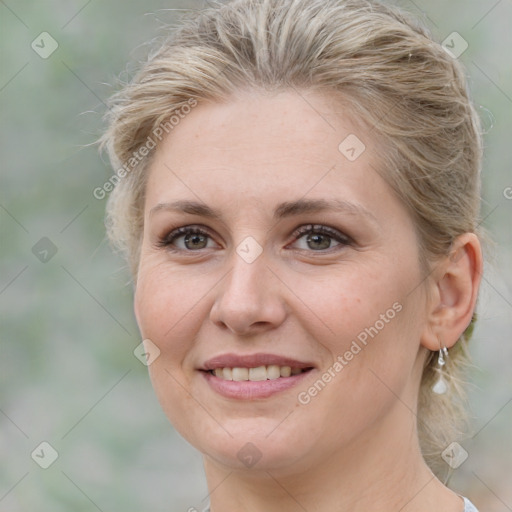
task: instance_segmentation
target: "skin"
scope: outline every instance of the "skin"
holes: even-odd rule
[[[475,305],[482,263],[478,239],[472,234],[461,235],[454,245],[458,257],[441,259],[427,278],[420,265],[418,244],[412,218],[378,171],[378,148],[366,131],[356,127],[341,110],[334,114],[332,98],[311,92],[285,91],[275,95],[251,91],[237,93],[228,103],[201,103],[176,127],[155,152],[148,178],[143,241],[135,295],[135,313],[143,338],[152,340],[161,354],[149,367],[152,382],[162,407],[176,429],[203,454],[212,512],[233,510],[258,511],[432,511],[463,512],[463,501],[435,478],[424,462],[418,445],[415,411],[423,364],[429,350],[439,350],[440,338],[449,349],[468,325]],[[211,389],[197,368],[210,358],[227,352],[240,354],[273,353],[313,363],[314,368],[299,386],[259,400],[239,400],[222,397]],[[297,393],[306,390],[346,351],[359,333],[373,324],[397,302],[403,308],[306,406],[298,402]],[[335,199],[340,199],[365,210],[309,212],[274,220],[271,214],[280,203],[302,199]],[[349,244],[323,237],[330,248],[321,250],[304,235],[293,235],[298,226],[322,224],[350,237]],[[201,224],[209,234],[199,250],[181,237],[168,247],[161,243],[174,228]],[[220,211],[220,220],[156,206],[179,200],[198,201]],[[353,162],[349,161],[337,148],[349,134],[357,134],[367,149]],[[250,235],[264,251],[249,264],[235,250]],[[236,454],[250,441],[262,457],[249,469]]]

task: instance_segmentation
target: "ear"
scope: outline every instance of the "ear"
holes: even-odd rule
[[[432,351],[440,350],[440,339],[446,348],[451,348],[457,341],[471,322],[475,307],[483,269],[483,262],[481,246],[477,236],[472,233],[465,233],[454,241],[450,254],[437,263],[430,280],[430,295],[428,305],[428,323],[421,339],[421,345]]]

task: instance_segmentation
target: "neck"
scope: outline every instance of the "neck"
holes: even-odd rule
[[[313,512],[368,512],[387,512],[399,510],[403,512],[423,512],[438,510],[458,512],[462,510],[461,500],[438,481],[424,462],[418,443],[415,415],[398,401],[394,411],[378,425],[373,426],[343,449],[313,463],[308,460],[298,472],[296,465],[286,470],[269,468],[238,471],[220,465],[209,457],[205,457],[205,468],[211,500],[211,512],[224,512],[235,509],[251,512],[292,510]]]

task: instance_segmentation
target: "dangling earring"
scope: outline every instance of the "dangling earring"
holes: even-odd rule
[[[435,383],[432,387],[432,391],[437,394],[445,394],[448,388],[447,384],[444,377],[444,367],[446,363],[446,359],[448,356],[448,350],[444,345],[439,351],[436,371],[438,372],[438,377]]]

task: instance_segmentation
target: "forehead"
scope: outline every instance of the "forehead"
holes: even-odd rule
[[[170,133],[157,150],[150,169],[147,193],[147,209],[158,203],[184,199],[199,200],[220,208],[242,210],[246,206],[264,205],[268,208],[285,200],[334,198],[369,205],[385,198],[393,200],[392,193],[378,171],[378,157],[375,145],[368,132],[354,125],[347,114],[331,98],[315,93],[303,93],[292,90],[273,95],[251,92],[241,94],[224,103],[203,103],[194,108]]]

